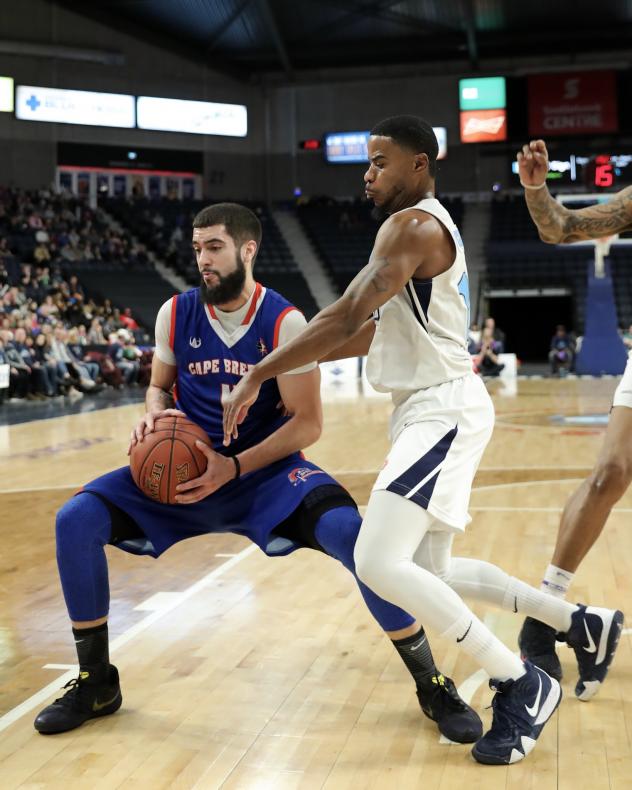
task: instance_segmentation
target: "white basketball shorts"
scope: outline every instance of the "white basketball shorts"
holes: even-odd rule
[[[494,411],[491,399],[481,379],[472,373],[461,378],[414,393],[394,411],[392,421],[392,447],[372,490],[388,490],[412,500],[434,517],[433,529],[461,532],[470,521],[468,510],[472,482],[483,453],[492,433],[494,421]]]
[[[632,350],[628,356],[628,361],[621,380],[615,392],[613,402],[613,406],[624,406],[632,409]]]

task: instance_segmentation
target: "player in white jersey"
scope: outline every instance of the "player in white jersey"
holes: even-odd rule
[[[493,726],[472,748],[477,761],[492,764],[514,763],[527,755],[561,699],[559,683],[533,664],[519,660],[465,605],[460,594],[539,618],[566,635],[579,660],[579,690],[604,679],[618,641],[623,618],[620,612],[572,605],[534,589],[487,562],[451,557],[452,537],[470,521],[467,511],[472,480],[493,428],[493,407],[482,381],[473,374],[466,344],[469,300],[463,244],[449,214],[433,196],[437,142],[430,124],[413,116],[400,116],[377,123],[368,142],[369,166],[365,176],[367,197],[389,216],[379,230],[370,259],[339,300],[319,313],[299,336],[255,366],[224,401],[225,444],[232,440],[264,380],[313,360],[332,359],[368,353],[368,374],[374,386],[392,393],[395,408],[391,424],[392,447],[372,491],[355,550],[357,574],[380,595],[402,606],[473,658],[489,673],[495,690]]]
[[[609,421],[601,450],[592,472],[568,499],[562,515],[553,556],[543,578],[541,589],[564,599],[574,575],[583,559],[599,536],[614,505],[620,500],[632,481],[632,351],[623,375],[615,392]],[[529,211],[543,241],[555,244],[564,244],[609,236],[632,228],[632,186],[616,194],[606,203],[573,210],[564,207],[551,196],[546,186],[546,177],[549,167],[547,150],[543,140],[535,140],[524,146],[517,156],[520,177]],[[542,623],[527,618],[518,639],[522,653],[558,679],[562,677],[561,665],[555,651],[556,632]]]

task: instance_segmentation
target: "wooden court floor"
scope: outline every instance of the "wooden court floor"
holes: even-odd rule
[[[572,651],[562,647],[565,699],[528,760],[511,767],[483,767],[473,762],[467,747],[442,743],[433,724],[422,716],[405,668],[364,607],[351,576],[333,560],[306,550],[282,559],[270,559],[238,537],[223,534],[184,542],[158,561],[110,550],[112,660],[121,671],[124,705],[119,713],[59,736],[42,737],[31,727],[35,713],[58,695],[60,687],[75,674],[73,645],[55,568],[53,530],[55,509],[83,482],[125,462],[127,436],[142,407],[123,407],[0,428],[0,789],[27,788],[272,788],[359,788],[478,789],[596,790],[632,788],[632,631],[625,631],[610,677],[596,700],[581,704],[572,693],[576,677]],[[535,380],[490,384],[497,412],[496,429],[477,476],[471,503],[472,524],[455,545],[455,553],[491,560],[536,585],[550,557],[562,504],[596,459],[615,379],[595,380]],[[388,402],[360,392],[327,388],[324,437],[307,454],[340,479],[363,505],[386,451]],[[632,616],[632,492],[628,492],[614,511],[602,537],[576,576],[573,598],[621,608]],[[431,633],[436,660],[489,724],[491,692],[474,663]],[[521,622],[509,613],[474,606],[476,612],[513,647]]]

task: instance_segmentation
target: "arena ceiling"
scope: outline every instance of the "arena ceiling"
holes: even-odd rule
[[[490,58],[504,58],[565,56],[571,60],[579,54],[602,54],[606,60],[613,51],[629,50],[632,37],[632,0],[542,0],[335,0],[92,0],[80,3],[69,0],[49,1],[171,50],[245,80],[252,80],[266,72],[292,79],[305,70],[342,67],[437,62],[463,64],[474,72]]]

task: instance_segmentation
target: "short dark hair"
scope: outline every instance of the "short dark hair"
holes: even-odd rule
[[[416,116],[408,115],[401,115],[384,119],[371,129],[370,135],[389,137],[399,146],[410,150],[414,153],[426,153],[429,160],[429,174],[434,178],[436,167],[436,162],[438,154],[438,142],[432,126],[425,120]]]
[[[193,221],[193,228],[204,228],[216,225],[224,225],[227,233],[234,240],[236,247],[240,247],[245,242],[253,240],[257,243],[257,250],[260,246],[262,237],[262,229],[261,222],[253,211],[242,205],[234,203],[218,203],[206,207],[197,214]]]

